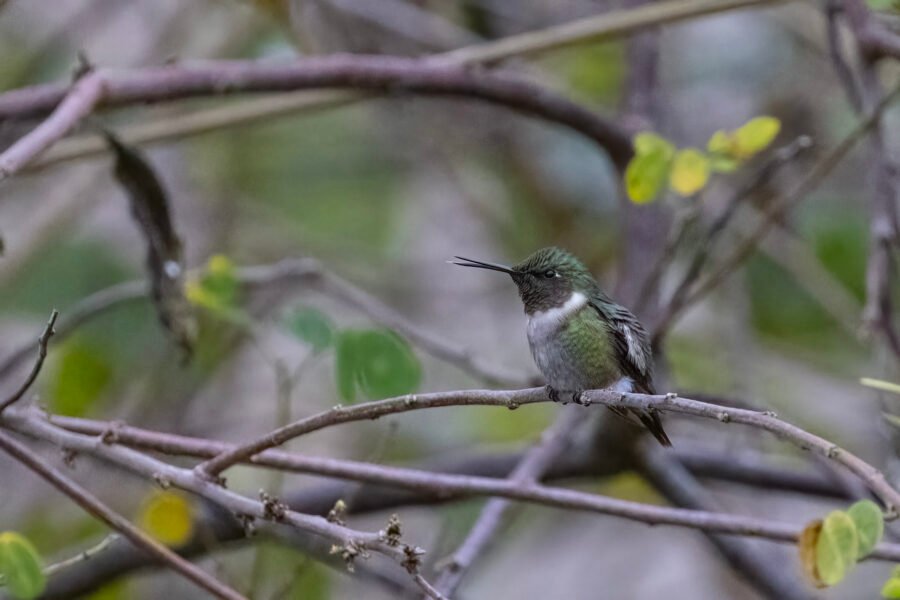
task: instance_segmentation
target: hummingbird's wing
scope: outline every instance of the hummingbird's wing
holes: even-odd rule
[[[626,308],[613,302],[607,298],[601,296],[591,299],[590,304],[608,324],[613,335],[613,341],[617,359],[622,373],[633,381],[634,391],[647,394],[656,394],[652,379],[653,359],[649,337],[638,319]],[[660,417],[655,410],[627,411],[612,409],[617,413],[631,421],[635,416],[663,446],[671,446],[671,442],[663,429]]]

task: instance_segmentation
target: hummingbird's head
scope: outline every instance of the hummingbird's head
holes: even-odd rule
[[[525,312],[529,314],[561,306],[570,298],[573,292],[585,292],[594,284],[594,279],[586,267],[571,253],[556,247],[547,247],[537,251],[516,265],[510,266],[458,257],[450,263],[465,266],[493,270],[509,274],[518,287],[519,294],[525,307]]]

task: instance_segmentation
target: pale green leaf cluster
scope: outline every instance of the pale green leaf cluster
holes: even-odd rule
[[[656,134],[649,132],[638,133],[633,140],[635,153],[625,170],[624,181],[627,194],[633,202],[640,204],[653,202],[667,187],[682,197],[694,196],[708,184],[712,172],[729,173],[770,145],[779,133],[781,125],[778,119],[768,116],[761,116],[752,119],[734,131],[717,130],[708,141],[706,151],[690,147],[678,149],[669,141]]]
[[[28,539],[18,533],[7,531],[0,534],[0,573],[3,583],[13,597],[26,600],[39,596],[45,588],[46,578],[43,572],[42,562],[38,552]]]
[[[807,526],[801,536],[799,544],[800,557],[806,572],[817,586],[823,587],[832,586],[842,581],[858,562],[870,553],[881,539],[884,529],[883,515],[879,507],[871,500],[863,500],[853,504],[847,511],[832,511],[821,521],[816,521]]]

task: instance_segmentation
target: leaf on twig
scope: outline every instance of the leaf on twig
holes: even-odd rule
[[[670,176],[670,187],[682,196],[691,196],[705,187],[709,179],[710,171],[710,162],[707,156],[694,148],[687,148],[678,151],[673,158]]]
[[[194,340],[196,327],[190,305],[185,299],[183,290],[184,270],[181,241],[174,230],[167,194],[159,178],[150,164],[137,150],[124,144],[113,133],[100,128],[116,158],[114,170],[115,177],[128,195],[132,214],[144,237],[147,248],[147,265],[151,286],[151,295],[161,322],[175,342],[189,354]]]
[[[329,347],[332,343],[335,335],[333,325],[326,315],[314,308],[307,307],[295,311],[288,319],[287,323],[290,330],[296,337],[310,346],[315,353],[321,352]]]
[[[42,566],[40,555],[28,539],[17,533],[7,531],[0,534],[0,574],[2,574],[4,583],[15,598],[26,600],[37,597],[45,589],[46,581]]]
[[[636,135],[633,142],[635,150],[635,155],[627,166],[624,174],[626,191],[630,199],[634,202],[640,204],[651,202],[655,200],[665,185],[668,178],[675,149],[671,143],[658,135],[648,132],[643,132]]]

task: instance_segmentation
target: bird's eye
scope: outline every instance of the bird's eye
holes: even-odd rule
[[[546,278],[553,278],[557,276],[557,274],[555,270],[549,269],[542,274]]]

